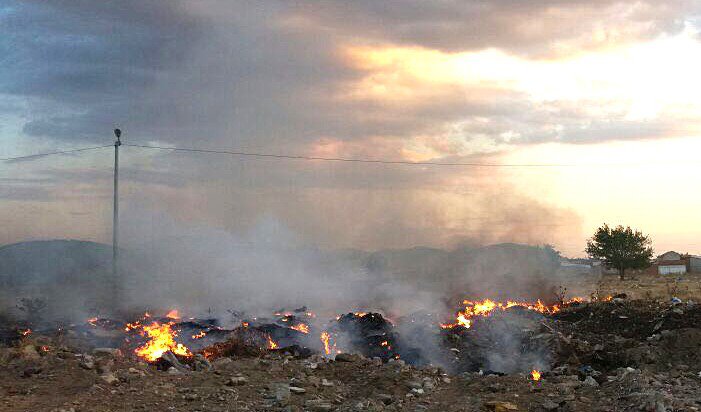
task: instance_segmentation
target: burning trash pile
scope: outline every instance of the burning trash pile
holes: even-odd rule
[[[475,372],[504,374],[531,373],[535,377],[562,363],[564,354],[572,345],[562,332],[555,331],[573,319],[581,308],[600,307],[579,297],[555,304],[546,304],[542,302],[479,300],[464,300],[451,320],[440,322],[435,317],[418,315],[401,317],[395,322],[376,312],[351,312],[333,317],[326,321],[305,307],[289,311],[280,310],[267,317],[247,317],[236,313],[236,324],[225,329],[217,319],[184,318],[176,309],[157,317],[148,312],[136,320],[125,322],[96,317],[87,320],[85,324],[72,326],[60,332],[76,345],[118,348],[124,352],[162,369],[176,368],[182,371],[205,368],[209,362],[228,356],[259,356],[267,352],[279,352],[304,358],[316,354],[331,359],[348,354],[356,354],[383,362],[401,360],[412,365],[438,365],[451,373]],[[7,344],[32,332],[29,328],[14,330],[6,340]],[[587,322],[586,317],[575,322]],[[590,363],[601,364],[587,358]]]
[[[556,304],[517,301],[465,300],[451,317],[422,313],[396,317],[370,311],[319,315],[305,308],[277,311],[263,318],[236,314],[227,325],[216,319],[190,318],[176,311],[150,311],[127,322],[95,317],[79,325],[66,326],[52,331],[38,325],[14,325],[2,334],[10,338],[0,352],[4,380],[15,405],[22,405],[15,394],[45,381],[34,376],[61,376],[94,385],[85,399],[111,399],[113,406],[123,401],[156,406],[166,395],[179,402],[177,410],[225,410],[235,404],[242,410],[283,410],[289,404],[305,410],[369,410],[414,410],[418,402],[435,410],[457,410],[450,405],[465,405],[467,393],[476,409],[510,410],[531,405],[547,410],[605,410],[613,405],[634,405],[634,410],[687,410],[697,399],[701,358],[697,352],[701,341],[701,307],[690,302],[631,301],[620,296],[591,302],[578,299]],[[206,402],[216,402],[219,409],[202,408]],[[178,385],[200,385],[198,391]]]
[[[341,354],[353,353],[385,362],[400,359],[412,365],[436,364],[453,373],[484,371],[507,373],[548,370],[552,359],[552,343],[543,337],[546,318],[582,302],[580,298],[556,305],[547,305],[541,302],[497,301],[486,299],[481,301],[465,300],[450,322],[439,322],[434,318],[402,317],[395,323],[378,312],[350,312],[325,321],[305,307],[289,311],[279,310],[269,317],[247,317],[237,314],[237,324],[224,328],[217,319],[184,318],[176,309],[157,317],[148,312],[136,320],[127,323],[96,317],[70,330],[72,335],[99,347],[116,347],[164,370],[173,367],[183,370],[194,369],[196,363],[205,363],[223,356],[255,356],[267,351],[277,351],[305,357],[317,354],[331,359]]]

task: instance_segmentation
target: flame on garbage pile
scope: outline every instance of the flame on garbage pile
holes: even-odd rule
[[[499,302],[488,299],[479,301],[464,300],[465,309],[457,312],[455,322],[449,323],[441,324],[441,328],[448,329],[460,326],[469,329],[473,324],[472,318],[488,316],[496,311],[504,311],[513,307],[518,307],[537,312],[547,314],[557,313],[561,310],[561,306],[557,304],[551,305],[546,305],[540,299],[535,302],[509,301],[503,302]],[[576,297],[562,303],[565,304],[584,302],[583,298]]]
[[[327,331],[323,331],[320,335],[320,339],[323,344],[324,348],[325,354],[330,355],[333,347],[335,350],[335,344],[331,342],[331,338],[329,333]]]
[[[539,381],[541,378],[541,372],[535,369],[531,371],[531,379],[534,381]]]
[[[126,323],[124,329],[125,332],[128,332],[132,330],[143,328],[142,321],[145,321],[151,317],[150,313],[149,312],[145,312],[142,319],[130,323]]]
[[[124,330],[126,332],[128,332],[135,329],[141,328],[142,326],[140,321],[134,321],[136,322],[128,323],[126,324]]]
[[[267,338],[267,345],[268,349],[278,349],[279,347],[279,345],[274,341],[270,335],[268,335]]]
[[[32,332],[32,330],[31,329],[27,329],[25,330],[20,332],[22,336],[27,336],[31,334]]]
[[[299,324],[291,326],[290,328],[306,334],[310,333],[309,332],[309,327],[308,325],[303,323],[299,323]]]
[[[135,353],[139,356],[151,362],[158,360],[165,352],[170,351],[178,355],[187,356],[193,356],[187,347],[175,341],[175,337],[178,333],[172,329],[173,322],[161,323],[155,321],[148,325],[143,326],[140,332],[143,336],[148,336],[149,341],[139,348],[135,349]]]
[[[166,315],[167,318],[175,320],[179,320],[181,318],[177,309],[172,309],[174,310],[170,310]]]
[[[200,339],[207,335],[205,331],[200,331],[198,334],[192,335],[192,339]]]

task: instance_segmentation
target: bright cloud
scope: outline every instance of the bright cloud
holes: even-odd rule
[[[701,68],[701,44],[697,39],[697,33],[689,27],[683,33],[649,42],[584,54],[556,60],[534,60],[512,55],[497,49],[460,53],[448,53],[428,49],[385,46],[377,47],[347,47],[346,54],[355,67],[368,73],[362,79],[348,86],[346,97],[383,100],[405,104],[419,103],[425,99],[455,87],[472,96],[477,95],[487,99],[496,91],[519,93],[532,103],[586,103],[585,110],[593,117],[619,116],[627,120],[643,120],[667,116],[697,119],[701,105],[698,97],[701,92],[701,82],[697,81]]]

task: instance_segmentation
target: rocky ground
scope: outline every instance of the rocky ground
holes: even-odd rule
[[[617,300],[576,305],[543,319],[531,334],[533,340],[542,343],[551,354],[551,365],[537,382],[528,373],[494,374],[475,372],[448,374],[433,366],[417,368],[396,360],[385,362],[356,355],[340,354],[333,360],[314,355],[304,358],[279,351],[265,351],[261,354],[226,357],[201,362],[196,371],[161,370],[119,350],[79,347],[58,338],[31,334],[7,347],[0,347],[0,411],[129,411],[136,410],[181,411],[563,411],[701,411],[701,308],[692,303]]]

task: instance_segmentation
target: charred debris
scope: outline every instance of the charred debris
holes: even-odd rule
[[[217,319],[184,318],[174,310],[162,317],[147,313],[131,323],[116,319],[92,318],[81,324],[57,326],[3,323],[0,329],[0,343],[6,346],[17,346],[30,335],[46,336],[62,344],[86,349],[113,348],[140,358],[162,369],[176,368],[185,371],[206,369],[209,362],[221,357],[256,357],[272,351],[303,358],[317,354],[340,361],[349,356],[360,356],[384,361],[399,361],[416,366],[435,365],[452,374],[476,372],[499,374],[524,373],[532,370],[547,374],[562,368],[583,368],[603,372],[634,364],[654,364],[680,356],[666,349],[657,354],[644,354],[639,344],[669,339],[672,334],[682,333],[701,320],[701,309],[690,303],[658,303],[628,300],[618,297],[609,301],[588,302],[574,300],[558,307],[492,302],[471,302],[458,312],[453,323],[437,324],[435,317],[425,314],[415,314],[391,320],[376,312],[345,313],[325,322],[306,308],[276,312],[267,318],[247,318],[238,314],[237,326],[223,327]],[[685,363],[701,363],[701,359],[685,359]]]

